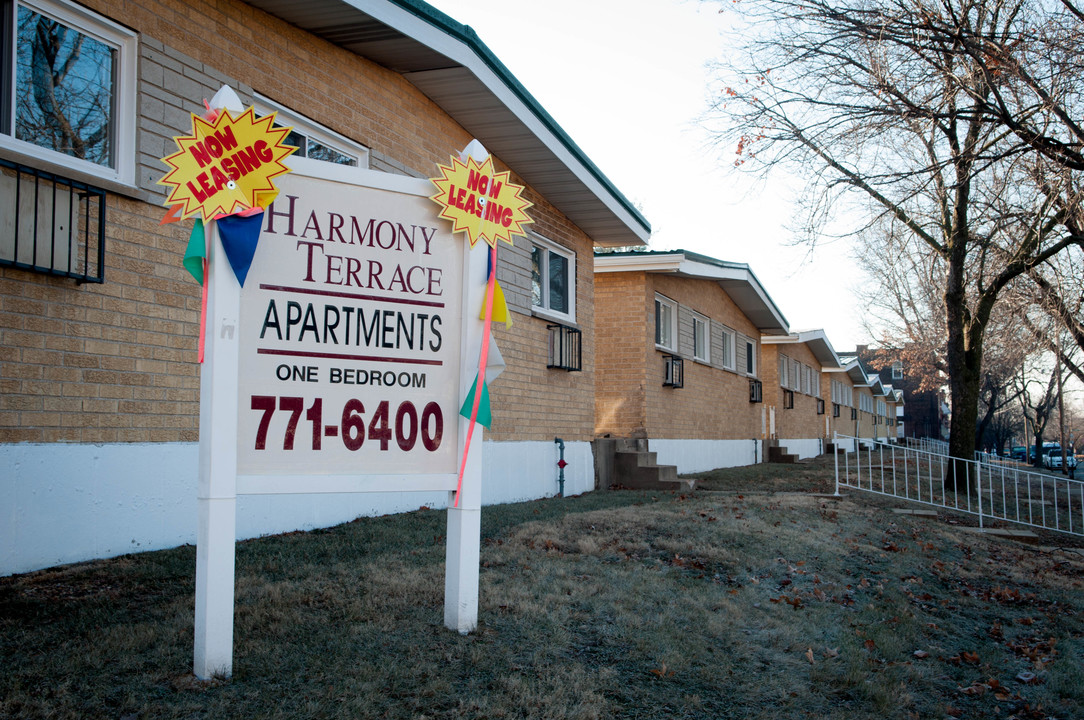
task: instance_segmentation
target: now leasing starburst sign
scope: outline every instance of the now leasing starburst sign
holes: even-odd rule
[[[523,187],[510,182],[510,172],[495,172],[491,156],[480,164],[471,156],[465,162],[453,156],[451,166],[439,165],[443,177],[431,179],[439,191],[430,198],[441,206],[440,217],[453,221],[453,232],[466,232],[472,248],[480,238],[493,247],[499,239],[511,244],[513,235],[525,236],[524,226],[533,222],[525,212],[533,204],[522,197]]]
[[[290,170],[281,162],[298,148],[282,144],[291,128],[273,128],[275,114],[257,118],[252,107],[235,118],[226,110],[221,110],[213,122],[192,114],[193,125],[191,135],[175,137],[179,151],[162,159],[172,169],[158,182],[173,188],[165,204],[184,207],[180,213],[184,219],[199,214],[206,221],[220,215],[228,215],[266,204],[261,202],[261,195],[275,192],[273,179]]]

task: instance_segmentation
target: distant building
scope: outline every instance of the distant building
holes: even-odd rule
[[[903,427],[898,437],[948,439],[949,407],[943,389],[918,391],[922,378],[909,373],[904,363],[898,359],[887,362],[877,359],[885,354],[872,351],[868,345],[859,345],[854,354],[874,372],[878,374],[882,383],[891,385],[893,389],[901,391],[905,409],[901,420]]]

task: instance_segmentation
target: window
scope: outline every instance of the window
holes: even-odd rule
[[[532,235],[533,248],[531,261],[532,281],[532,308],[540,314],[572,322],[575,322],[575,256],[573,252]]]
[[[825,415],[825,400],[818,398],[816,401],[816,411],[817,415]]]
[[[710,336],[709,332],[710,324],[709,320],[705,317],[694,314],[692,316],[693,340],[693,354],[695,360],[707,363],[710,362]]]
[[[893,380],[898,380],[903,379],[903,365],[901,361],[897,361],[892,364],[891,371],[891,376]]]
[[[263,116],[277,111],[275,127],[291,126],[292,130],[286,138],[283,144],[298,147],[293,157],[304,157],[315,160],[354,167],[368,167],[368,149],[269,99],[257,95],[255,105],[257,116]]]
[[[655,344],[661,348],[671,350],[675,349],[674,339],[674,318],[676,314],[676,306],[674,302],[660,295],[655,296]]]
[[[779,357],[779,366],[780,384],[782,388],[789,388],[789,378],[790,364],[789,359],[786,355],[780,354]]]
[[[755,350],[754,345],[751,341],[746,341],[746,373],[750,375],[755,375],[756,371]]]
[[[794,409],[794,390],[783,390],[783,409]]]
[[[721,362],[723,367],[731,370],[735,370],[735,336],[734,332],[728,329],[724,328],[721,333],[722,347],[722,355]]]
[[[753,379],[755,380],[750,380],[750,403],[763,403],[763,390],[762,381]]]
[[[126,183],[134,183],[137,35],[79,6],[56,0],[0,0],[4,32],[0,62],[0,145],[39,157],[68,168]]]

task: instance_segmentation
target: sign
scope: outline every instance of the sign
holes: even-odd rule
[[[480,432],[470,441],[458,408],[476,373],[463,351],[481,345],[484,325],[475,317],[485,285],[485,254],[450,234],[432,210],[429,181],[299,159],[291,162],[294,172],[280,181],[281,193],[263,214],[262,239],[243,289],[225,261],[220,221],[209,225],[206,358],[200,373],[200,457],[194,629],[194,672],[201,678],[232,674],[236,517],[238,495],[344,492],[456,490],[458,457],[466,455],[466,443],[481,444]],[[482,456],[477,447],[466,466],[465,501],[447,512],[444,625],[464,634],[477,626]]]
[[[442,207],[440,217],[453,221],[452,233],[466,232],[472,248],[481,238],[494,247],[498,238],[512,245],[512,235],[525,236],[524,226],[533,222],[525,212],[533,204],[522,197],[523,186],[511,184],[509,172],[495,172],[491,155],[480,164],[469,155],[465,163],[453,156],[451,166],[439,166],[443,177],[431,179],[439,191],[430,197]]]
[[[241,376],[239,380],[238,467],[239,475],[350,475],[455,474],[456,467],[462,303],[463,243],[450,235],[425,197],[292,174],[279,181],[280,194],[264,213],[260,250],[250,272],[254,279],[241,290]],[[387,490],[402,489],[389,477]]]
[[[205,222],[221,214],[229,215],[263,205],[260,197],[275,191],[273,179],[290,171],[282,161],[298,148],[282,144],[291,128],[273,128],[275,113],[257,119],[252,107],[235,118],[225,109],[221,109],[213,122],[192,114],[192,135],[175,137],[179,151],[161,160],[172,168],[158,183],[173,187],[166,204],[172,207],[182,204],[181,217],[187,218],[198,214]]]

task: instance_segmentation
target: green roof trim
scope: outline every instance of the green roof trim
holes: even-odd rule
[[[529,109],[563,145],[637,222],[646,233],[651,234],[651,225],[629,200],[589,158],[553,118],[485,44],[471,27],[460,23],[422,0],[389,0],[395,5],[437,28],[441,31],[460,40],[470,47],[475,53]]]

